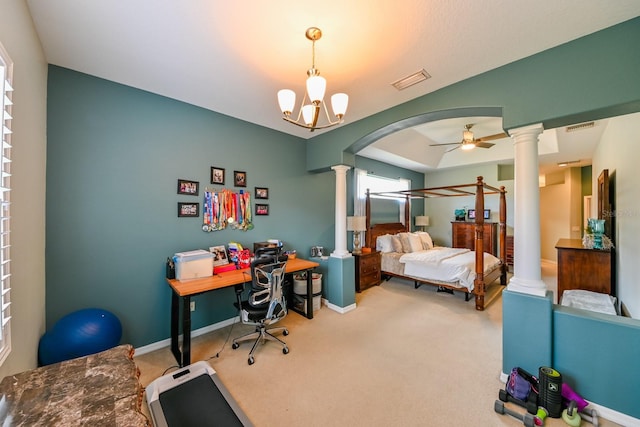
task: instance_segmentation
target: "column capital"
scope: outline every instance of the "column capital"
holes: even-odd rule
[[[335,165],[330,167],[333,170],[337,173],[346,173],[350,168],[351,170],[351,166],[343,165]]]
[[[512,129],[508,131],[509,135],[515,139],[515,143],[528,140],[532,137],[537,141],[537,137],[544,131],[544,126],[540,123],[531,125],[518,128]]]

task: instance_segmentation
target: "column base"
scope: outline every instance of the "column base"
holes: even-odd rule
[[[352,256],[352,254],[350,252],[346,251],[342,251],[334,250],[330,255],[331,257],[336,258],[347,258]]]
[[[537,279],[533,280],[529,279],[524,279],[513,276],[509,281],[507,286],[507,290],[541,297],[545,296],[547,291],[545,283],[541,280]]]

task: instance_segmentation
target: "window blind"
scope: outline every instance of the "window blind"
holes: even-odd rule
[[[10,215],[11,163],[12,133],[11,128],[12,118],[11,114],[12,106],[12,95],[13,91],[12,84],[13,64],[1,43],[0,45],[0,68],[1,98],[2,102],[0,111],[2,131],[2,151],[1,155],[2,163],[0,167],[0,300],[0,365],[4,362],[11,350],[11,297],[10,292],[11,288],[10,237]]]

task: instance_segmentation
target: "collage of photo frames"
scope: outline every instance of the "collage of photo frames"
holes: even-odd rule
[[[265,187],[255,187],[254,197],[257,202],[254,204],[256,216],[269,215],[269,204],[264,201],[269,199],[269,189]],[[196,196],[200,196],[200,183],[196,181],[184,179],[177,179],[177,194],[181,195]],[[177,202],[177,213],[178,217],[200,217],[200,202]],[[217,185],[224,186],[226,173],[225,169],[211,165],[210,180],[211,185]],[[244,171],[234,171],[233,176],[233,186],[242,188],[247,187],[247,173]],[[208,189],[205,191],[212,191]]]

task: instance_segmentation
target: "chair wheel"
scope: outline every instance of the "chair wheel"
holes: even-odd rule
[[[251,355],[248,359],[248,364],[250,365],[254,364],[255,361],[253,357]]]
[[[236,342],[233,342],[232,345],[232,349],[237,349],[239,346],[240,345]]]
[[[284,347],[283,350],[283,354],[288,354],[289,352],[289,351],[288,347]]]
[[[283,330],[283,335],[286,336],[289,334],[289,331],[286,329]]]

